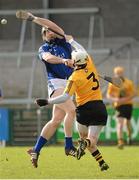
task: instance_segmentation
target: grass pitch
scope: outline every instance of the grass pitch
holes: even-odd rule
[[[92,156],[87,151],[86,155],[79,160],[77,160],[72,157],[68,157],[64,155],[64,147],[52,146],[51,147],[43,148],[39,160],[39,167],[36,169],[32,167],[29,156],[26,152],[29,147],[12,147],[0,148],[0,178],[3,179],[61,179],[94,179],[101,178],[105,179],[112,178],[112,179],[117,178],[139,178],[139,147],[135,146],[131,147],[125,147],[122,151],[113,146],[111,147],[99,147],[100,151],[101,151],[104,158],[111,168],[107,171],[101,172],[96,162]]]

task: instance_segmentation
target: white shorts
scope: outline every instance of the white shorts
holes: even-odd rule
[[[49,97],[51,97],[55,90],[62,88],[66,89],[65,88],[67,83],[67,80],[65,79],[56,78],[54,79],[48,80],[48,93]]]

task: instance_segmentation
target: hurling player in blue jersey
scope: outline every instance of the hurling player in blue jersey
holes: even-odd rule
[[[46,27],[48,27],[64,35],[64,31],[54,23],[53,22],[48,20],[48,19],[41,18],[34,16],[30,13],[29,14],[29,18],[26,20],[30,20],[33,22],[42,26],[42,33],[41,31],[43,41],[44,41],[43,45],[39,48],[39,56],[40,60],[43,64],[45,67],[46,73],[46,77],[48,80],[48,92],[50,97],[54,97],[58,96],[62,94],[66,86],[67,80],[71,74],[73,70],[72,65],[73,67],[73,63],[71,59],[71,50],[72,52],[71,46],[66,40],[65,38],[55,34],[55,33],[51,31]],[[75,156],[76,154],[76,149],[73,145],[72,138],[72,127],[75,116],[75,106],[72,100],[70,99],[65,102],[57,105],[53,105],[52,119],[44,126],[40,135],[33,149],[29,149],[28,152],[31,157],[31,160],[34,167],[38,167],[38,159],[41,149],[54,134],[57,128],[64,119],[65,144],[65,154],[68,155]]]

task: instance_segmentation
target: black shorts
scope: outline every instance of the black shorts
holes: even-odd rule
[[[106,125],[107,121],[107,111],[105,106],[103,102],[104,101],[98,100],[96,101],[90,101],[86,103],[83,105],[77,107],[76,110],[76,118],[77,122],[81,123],[80,124],[88,126],[93,125],[95,126],[100,125]]]
[[[128,105],[123,105],[116,107],[117,115],[117,117],[127,118],[125,119],[130,120],[132,115],[133,106],[130,104],[126,104]]]

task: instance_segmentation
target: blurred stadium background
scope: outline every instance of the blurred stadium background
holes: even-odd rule
[[[99,71],[103,74],[112,75],[113,69],[116,65],[120,65],[124,67],[126,71],[126,76],[134,81],[139,92],[139,25],[138,21],[139,13],[139,1],[137,0],[88,0],[80,0],[76,1],[72,0],[68,1],[64,0],[43,0],[39,1],[35,0],[26,0],[22,1],[14,0],[0,0],[0,19],[4,18],[8,20],[7,25],[0,25],[0,87],[2,88],[3,98],[0,102],[0,140],[2,141],[6,140],[6,144],[12,146],[20,146],[33,145],[42,127],[51,117],[51,107],[41,110],[36,108],[33,103],[35,97],[47,97],[47,84],[44,77],[42,65],[38,62],[37,51],[42,42],[40,34],[41,27],[24,21],[16,20],[15,13],[17,9],[28,9],[36,15],[43,17],[49,18],[55,22],[63,28],[67,34],[71,34],[93,55],[95,63]],[[104,144],[110,144],[116,142],[116,132],[114,111],[105,96],[108,83],[101,81],[101,86],[104,96],[104,100],[107,104],[109,115],[108,125],[101,134],[100,141]],[[136,145],[139,141],[139,97],[135,97],[135,106],[132,119],[133,135],[132,137]],[[61,124],[54,137],[51,139],[50,143],[62,142],[64,138],[63,127]],[[76,127],[74,127],[74,139],[77,140],[78,135],[76,131]]]

